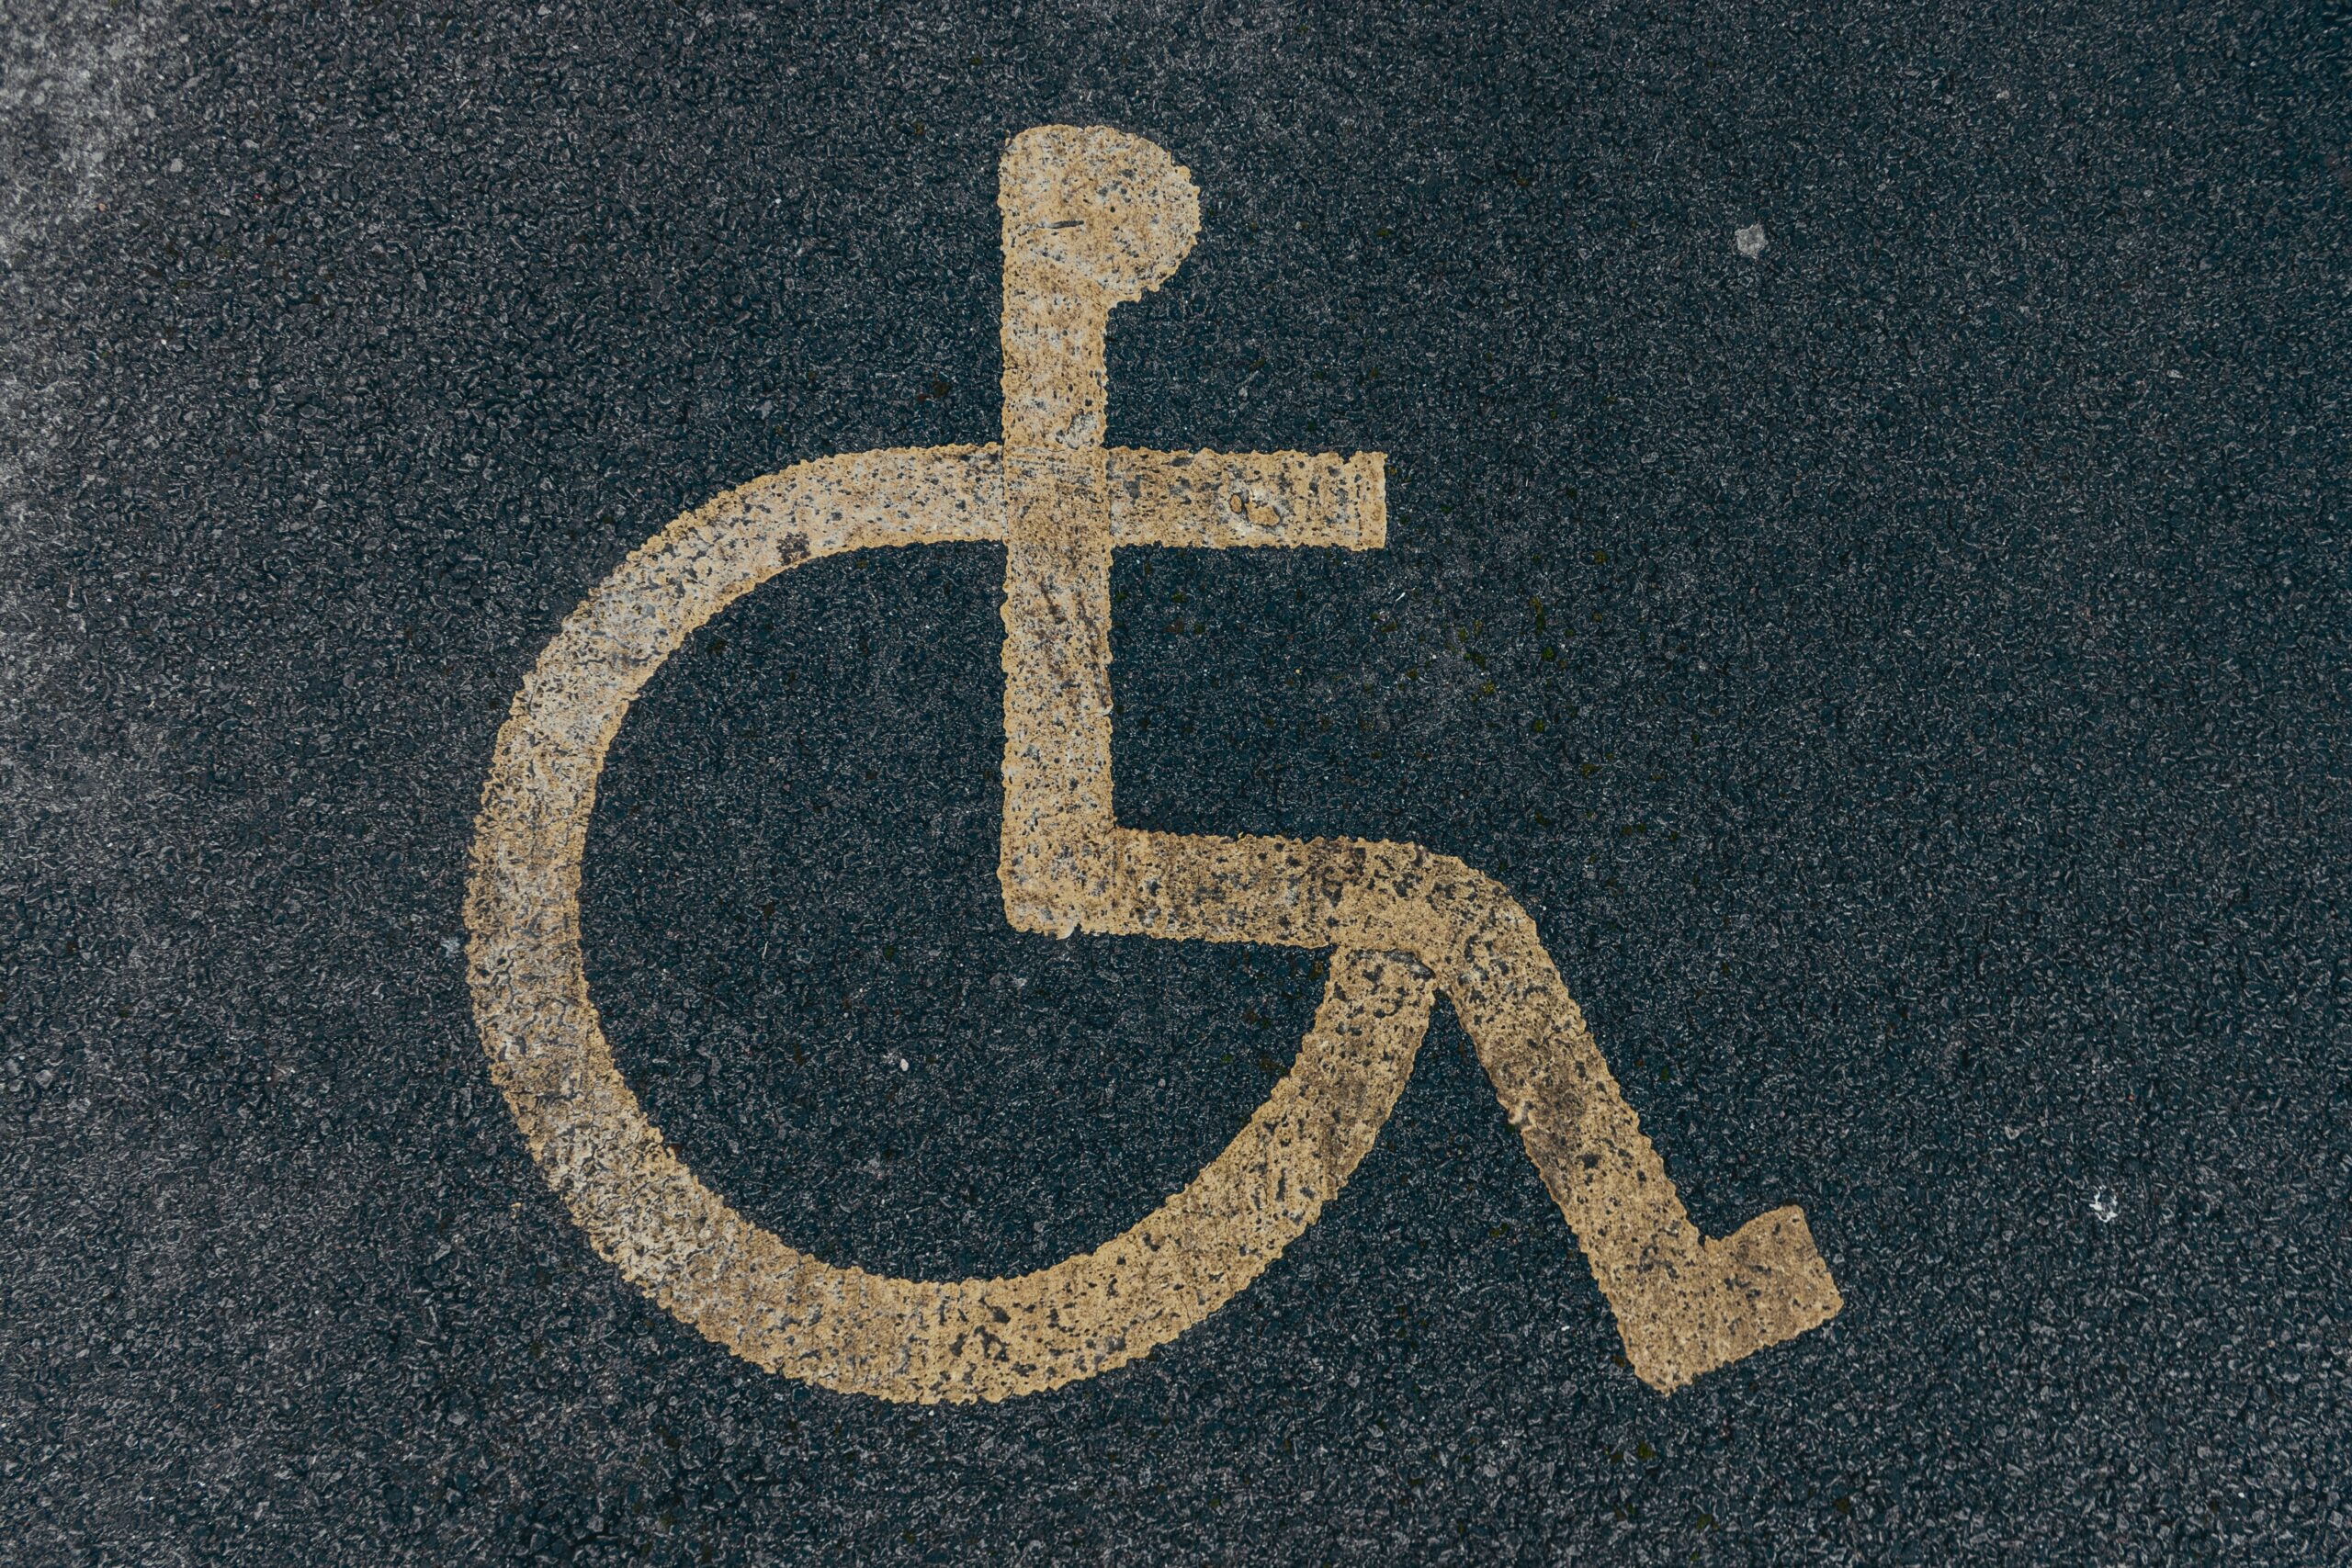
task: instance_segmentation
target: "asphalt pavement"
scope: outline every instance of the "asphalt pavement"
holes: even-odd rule
[[[0,27],[0,1548],[9,1562],[2352,1562],[2352,16],[2340,2],[2269,6],[904,6],[873,16],[685,5],[148,6],[11,0]],[[1455,1020],[1442,1009],[1378,1145],[1319,1221],[1230,1305],[1134,1365],[1001,1404],[902,1405],[828,1392],[737,1360],[631,1288],[554,1199],[489,1074],[469,998],[461,900],[492,743],[526,673],[570,610],[670,518],[748,479],[831,454],[997,437],[1000,155],[1012,134],[1046,122],[1114,126],[1168,148],[1200,186],[1201,239],[1170,283],[1111,318],[1109,434],[1122,446],[1387,454],[1385,550],[1121,550],[1113,580],[1119,818],[1161,830],[1413,840],[1486,870],[1524,904],[1702,1230],[1801,1203],[1845,1302],[1834,1322],[1661,1397],[1633,1376],[1594,1280]],[[693,636],[639,695],[603,771],[579,902],[587,979],[621,1072],[684,1161],[749,1218],[820,1258],[910,1277],[1019,1274],[1097,1245],[1191,1180],[1287,1072],[1322,987],[1312,952],[1013,931],[998,894],[1001,548],[960,543],[822,560],[763,586]]]

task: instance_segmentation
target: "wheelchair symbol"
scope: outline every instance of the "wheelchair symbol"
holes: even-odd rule
[[[1829,1320],[1843,1303],[1797,1207],[1767,1213],[1720,1241],[1699,1234],[1525,913],[1500,886],[1458,861],[1404,842],[1161,834],[1119,828],[1112,807],[1110,553],[1118,546],[1381,547],[1385,525],[1382,457],[1120,450],[1102,446],[1107,313],[1171,276],[1198,231],[1191,175],[1157,145],[1108,130],[1045,126],[1013,138],[1000,166],[1004,267],[1001,445],[866,452],[803,463],[726,493],[679,518],[638,549],[568,616],[525,681],[498,738],[479,817],[466,908],[475,1017],[495,1077],[539,1168],[598,1252],[669,1312],[741,1358],[826,1388],[908,1402],[991,1400],[1058,1387],[1141,1357],[1197,1324],[1249,1285],[1317,1218],[1368,1151],[1405,1084],[1438,993],[1454,1007],[1525,1148],[1585,1253],[1636,1375],[1661,1393]],[[578,895],[586,828],[605,752],[637,693],[695,628],[779,572],[848,550],[956,541],[1005,545],[1003,818],[998,878],[1014,928],[1058,937],[1082,931],[1329,949],[1328,987],[1293,1066],[1229,1145],[1160,1209],[1096,1248],[1018,1278],[935,1281],[879,1276],[804,1254],[732,1210],[676,1157],[617,1071],[582,976]]]

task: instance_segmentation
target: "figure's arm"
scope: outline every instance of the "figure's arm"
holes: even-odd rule
[[[1108,509],[1113,545],[1186,547],[1314,547],[1377,550],[1385,543],[1384,455],[1374,451],[1343,458],[1334,454],[1176,452],[1113,448],[1106,453]]]

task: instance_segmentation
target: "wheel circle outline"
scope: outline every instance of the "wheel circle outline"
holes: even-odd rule
[[[856,549],[1002,539],[1002,521],[968,485],[924,488],[930,472],[977,474],[993,454],[981,447],[866,452],[800,464],[722,494],[654,535],[585,597],[543,649],[499,732],[477,822],[466,904],[472,1010],[492,1071],[537,1165],[599,1253],[672,1315],[753,1364],[839,1392],[914,1402],[992,1400],[1060,1386],[1136,1359],[1195,1325],[1251,1283],[1316,1219],[1369,1148],[1408,1077],[1434,995],[1430,973],[1408,955],[1344,949],[1331,953],[1327,991],[1295,1063],[1238,1134],[1182,1191],[1103,1245],[1019,1277],[937,1281],[877,1275],[802,1253],[728,1205],[679,1160],[619,1073],[585,982],[577,905],[587,825],[606,752],[637,694],[671,653],[732,602],[787,570]]]

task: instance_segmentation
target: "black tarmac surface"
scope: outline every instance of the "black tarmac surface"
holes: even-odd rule
[[[8,1562],[2343,1562],[2352,1560],[2351,454],[2352,25],[2344,6],[1973,7],[923,6],[855,22],[767,6],[85,7],[12,0],[0,42],[0,1529]],[[1388,452],[1393,542],[1385,554],[1131,552],[1117,567],[1120,810],[1137,826],[1412,838],[1493,871],[1528,904],[1704,1229],[1802,1202],[1849,1303],[1836,1325],[1661,1400],[1619,1364],[1607,1311],[1453,1021],[1442,1016],[1382,1145],[1322,1222],[1229,1308],[1134,1368],[998,1408],[890,1408],[756,1372],[640,1300],[552,1201],[484,1071],[458,951],[465,855],[492,733],[560,616],[640,539],[713,491],[808,457],[995,435],[998,151],[1013,131],[1052,120],[1113,124],[1162,141],[1200,181],[1204,231],[1172,285],[1114,318],[1111,429],[1125,445]],[[1013,1272],[1093,1245],[1189,1179],[1284,1071],[1317,994],[1304,954],[1012,934],[996,901],[998,553],[973,546],[832,562],[776,581],[697,637],[640,700],[607,769],[583,888],[590,978],[630,1081],[704,1178],[797,1246],[890,1272]]]

